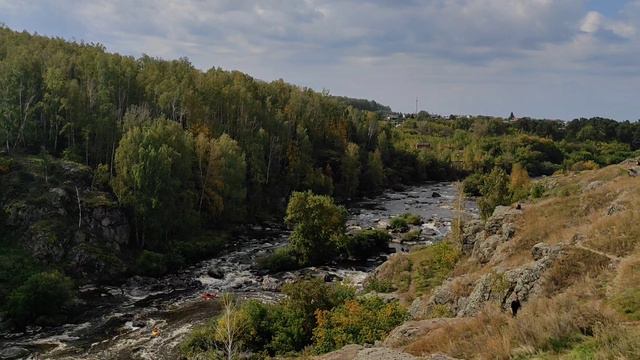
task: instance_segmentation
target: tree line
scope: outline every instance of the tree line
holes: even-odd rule
[[[397,159],[416,157],[394,146],[393,128],[381,121],[378,113],[360,108],[380,109],[378,103],[333,97],[326,93],[288,84],[281,80],[266,83],[239,72],[212,68],[206,71],[197,70],[187,59],[164,60],[147,56],[136,58],[110,53],[99,44],[73,42],[0,28],[0,140],[4,153],[42,153],[86,164],[95,169],[96,175],[105,178],[122,204],[131,210],[136,242],[142,247],[150,240],[168,239],[197,223],[216,225],[243,221],[286,208],[287,195],[296,190],[307,190],[344,199],[376,192],[396,180],[404,170]],[[401,179],[410,179],[415,169],[410,169]]]

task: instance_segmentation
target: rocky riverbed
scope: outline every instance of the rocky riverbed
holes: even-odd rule
[[[265,274],[254,267],[256,259],[287,243],[288,230],[278,223],[251,227],[235,240],[221,256],[198,263],[177,273],[158,278],[133,277],[120,286],[85,286],[80,289],[80,308],[84,309],[78,322],[50,328],[32,327],[21,333],[0,333],[0,359],[21,358],[46,359],[172,359],[176,357],[176,345],[191,328],[217,313],[219,309],[217,302],[205,300],[202,294],[211,293],[231,292],[242,298],[256,298],[265,301],[276,301],[280,296],[278,291],[282,284],[307,276],[321,276],[327,281],[347,282],[360,288],[368,273],[385,260],[386,254],[358,264],[334,264],[274,274]],[[408,212],[420,215],[425,222],[419,226],[421,236],[409,243],[404,243],[396,236],[391,251],[407,251],[411,246],[438,241],[449,231],[453,214],[452,207],[457,194],[452,183],[433,183],[409,188],[403,191],[390,191],[374,198],[364,199],[349,205],[350,218],[348,224],[351,230],[375,227],[386,227],[390,218]],[[467,208],[475,212],[473,203],[468,203]]]

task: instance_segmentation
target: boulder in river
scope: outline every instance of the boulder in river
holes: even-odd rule
[[[261,286],[264,291],[270,291],[274,292],[279,291],[282,285],[282,281],[279,280],[271,276],[264,276],[262,280]]]
[[[0,359],[5,360],[22,359],[26,357],[26,356],[30,354],[30,351],[24,348],[13,346],[14,347],[9,347],[0,350]]]
[[[225,276],[224,272],[221,270],[217,268],[210,268],[207,270],[207,274],[211,277],[217,279],[223,279]]]

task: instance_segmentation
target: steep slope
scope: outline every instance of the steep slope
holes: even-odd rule
[[[407,302],[415,297],[409,306],[413,319],[392,331],[385,341],[374,346],[395,349],[392,358],[432,357],[474,359],[636,359],[640,358],[640,207],[640,160],[634,159],[598,170],[564,174],[538,180],[546,189],[543,198],[510,207],[498,207],[486,222],[468,220],[458,241],[462,255],[447,279],[437,286],[427,286],[418,291],[410,286],[394,295]],[[394,256],[380,268],[374,282],[393,284],[398,281],[399,264],[415,259],[413,269],[426,264],[415,261],[416,254]],[[327,358],[336,359],[360,358],[362,354],[352,348],[346,352],[329,354]],[[512,315],[511,304],[518,300],[522,306],[516,317]],[[423,277],[435,272],[421,270]]]

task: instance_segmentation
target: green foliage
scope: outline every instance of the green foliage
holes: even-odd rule
[[[636,321],[640,321],[640,287],[631,287],[626,289],[616,296],[613,300],[614,307],[621,313],[631,320]]]
[[[365,189],[368,192],[379,192],[383,187],[385,183],[384,163],[383,162],[381,152],[380,150],[378,150],[369,153],[367,163],[361,181],[361,187]]]
[[[396,290],[391,281],[386,279],[379,279],[375,277],[367,281],[365,285],[365,290],[368,292],[372,291],[382,293],[388,293],[392,292]]]
[[[136,237],[140,246],[144,246],[147,238],[155,240],[152,246],[158,246],[167,239],[169,233],[189,224],[193,206],[193,194],[190,187],[193,141],[176,123],[165,120],[158,120],[148,127],[133,127],[124,135],[116,152],[116,169],[117,175],[114,179],[113,188],[121,203],[132,208],[135,216]]]
[[[419,240],[422,231],[420,230],[422,229],[415,229],[403,234],[402,239],[403,241],[408,242],[414,242]]]
[[[300,263],[315,264],[324,262],[335,254],[341,239],[345,236],[346,226],[346,210],[341,206],[336,205],[331,197],[320,195],[315,195],[309,191],[305,192],[294,192],[291,196],[287,209],[285,220],[287,224],[293,228],[289,241],[292,251],[299,255]]]
[[[349,301],[331,310],[318,311],[316,315],[318,326],[313,330],[314,352],[319,353],[330,352],[348,344],[372,344],[376,341],[380,340],[390,331],[408,318],[408,314],[406,310],[399,306],[397,302],[387,303],[377,297],[365,297]]]
[[[380,287],[382,292],[388,289],[397,290],[401,292],[411,291],[415,296],[424,293],[436,286],[440,285],[447,277],[449,277],[461,255],[459,247],[447,241],[443,241],[435,244],[418,249],[413,250],[407,254],[400,254],[391,258],[386,262],[382,266],[377,272],[374,278],[369,280],[372,285],[372,290],[378,291],[375,287]]]
[[[360,150],[358,145],[353,143],[349,143],[341,160],[341,173],[342,173],[340,185],[341,185],[341,195],[348,198],[356,195],[359,186],[361,166],[360,161]]]
[[[509,190],[511,193],[511,201],[514,202],[528,198],[531,188],[530,179],[527,171],[521,164],[517,163],[513,164],[510,176],[510,181]]]
[[[158,253],[146,250],[144,250],[136,259],[135,267],[137,273],[146,276],[152,276],[156,277],[164,274],[168,271],[165,255]]]
[[[198,156],[208,156],[206,164],[206,172],[201,181],[202,193],[210,213],[214,219],[236,222],[241,222],[244,218],[246,211],[245,205],[247,193],[246,186],[246,177],[247,167],[244,153],[236,141],[226,134],[222,134],[219,138],[210,141],[208,145],[209,148],[205,154],[198,154]]]
[[[10,293],[21,285],[32,275],[40,271],[40,267],[30,255],[30,254],[20,249],[5,245],[0,242],[0,308],[4,306],[4,302],[8,297]]]
[[[99,164],[96,168],[94,172],[93,179],[93,187],[101,190],[105,190],[109,189],[110,180],[111,176],[109,166],[105,164]]]
[[[404,232],[409,230],[409,225],[413,225],[416,226],[422,224],[421,216],[409,213],[406,213],[401,215],[393,217],[390,222],[389,228],[395,231],[400,232]]]
[[[55,316],[60,314],[64,307],[69,304],[73,297],[73,282],[67,277],[57,271],[37,273],[31,276],[19,287],[12,292],[7,299],[6,308],[8,317],[18,325],[22,326],[30,322],[47,323]]]
[[[276,304],[266,304],[253,300],[245,303],[238,309],[240,321],[245,325],[241,340],[247,349],[254,351],[260,351],[264,350],[270,355],[283,355],[300,351],[312,343],[313,330],[316,326],[316,320],[315,315],[318,311],[329,310],[354,297],[354,290],[340,285],[328,285],[319,279],[312,279],[285,285],[283,292],[288,296],[283,302]]]
[[[416,287],[419,291],[425,291],[441,284],[450,274],[453,270],[460,256],[460,249],[449,242],[444,241],[424,248],[417,251],[413,259],[414,264],[413,268]]]
[[[479,173],[475,173],[465,178],[463,182],[463,187],[464,193],[470,196],[481,196],[481,190],[484,180],[483,174]]]
[[[360,260],[365,260],[370,257],[388,249],[391,238],[387,231],[376,229],[369,229],[359,231],[354,234],[343,237],[339,245],[340,251],[344,253],[347,257]]]
[[[400,216],[405,219],[407,223],[407,224],[417,226],[417,225],[421,225],[423,223],[422,218],[418,215],[410,213],[406,213]]]
[[[394,231],[400,232],[404,232],[408,230],[409,228],[408,224],[407,219],[401,216],[395,216],[397,217],[393,217],[390,221],[389,228]]]
[[[177,241],[171,245],[172,252],[179,254],[188,262],[194,262],[204,260],[218,255],[223,250],[224,246],[228,241],[229,234],[223,232],[209,231],[205,231],[189,239]]]
[[[509,205],[511,202],[511,193],[509,189],[509,178],[505,171],[499,168],[494,168],[490,174],[484,178],[484,179],[481,189],[482,198],[478,200],[478,205],[483,218],[488,218],[496,207],[500,205]]]
[[[297,269],[301,267],[301,264],[299,263],[297,254],[288,246],[276,249],[272,254],[257,259],[257,265],[259,268],[269,270],[270,272],[274,272],[287,271]]]
[[[530,196],[535,199],[540,198],[544,195],[545,191],[545,188],[543,184],[539,182],[535,182],[531,187],[530,192]]]
[[[215,331],[217,325],[215,320],[212,319],[205,324],[194,328],[179,345],[180,354],[188,359],[196,358],[197,359],[216,359],[217,353],[215,346],[216,345],[214,337]]]

